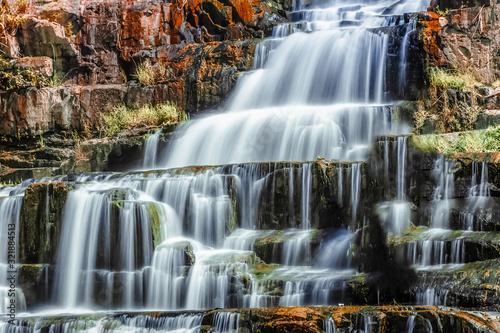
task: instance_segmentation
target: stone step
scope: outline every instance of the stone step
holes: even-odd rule
[[[410,322],[414,332],[457,332],[461,331],[474,333],[487,332],[498,332],[500,328],[499,313],[480,311],[468,311],[449,308],[418,306],[394,306],[346,306],[274,308],[243,309],[171,312],[140,313],[132,312],[123,312],[108,314],[47,316],[26,318],[20,317],[14,324],[13,329],[22,328],[31,331],[36,327],[44,331],[61,331],[68,327],[79,327],[84,333],[98,327],[114,332],[137,329],[156,330],[181,330],[196,329],[202,332],[224,332],[228,331],[249,332],[282,332],[286,331],[317,332],[353,331],[378,333],[389,332],[407,332]],[[0,332],[6,333],[10,327],[6,322],[0,325]]]
[[[473,262],[444,269],[440,269],[424,270],[418,271],[419,281],[418,285],[413,288],[413,293],[418,296],[420,294],[423,299],[433,303],[432,305],[443,305],[450,306],[471,308],[496,309],[500,301],[500,297],[498,292],[499,288],[500,271],[498,269],[500,263],[500,259],[495,259]],[[425,297],[426,292],[430,297]]]
[[[496,232],[480,232],[438,229],[430,229],[423,227],[413,229],[408,233],[401,237],[388,237],[388,243],[394,256],[406,261],[413,265],[420,266],[458,264],[500,258],[500,233]]]

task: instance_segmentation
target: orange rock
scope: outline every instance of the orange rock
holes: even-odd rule
[[[424,12],[424,19],[419,21],[421,25],[425,26],[422,30],[422,38],[424,45],[424,50],[430,55],[432,60],[436,66],[440,66],[445,62],[444,58],[443,53],[438,43],[438,39],[442,29],[447,23],[446,19],[443,21],[441,16],[436,13],[432,12]]]

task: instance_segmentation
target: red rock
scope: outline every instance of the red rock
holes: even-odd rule
[[[53,62],[51,58],[47,57],[22,57],[24,58],[19,58],[14,61],[15,65],[20,68],[26,69],[30,69],[34,70],[37,74],[42,75],[50,78],[53,74]]]

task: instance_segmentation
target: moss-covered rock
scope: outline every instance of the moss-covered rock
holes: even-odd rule
[[[18,269],[18,285],[24,294],[27,308],[31,308],[33,306],[50,301],[53,294],[55,266],[46,264],[21,264]]]
[[[68,192],[72,186],[65,183],[58,182],[56,183],[36,183],[32,184],[26,189],[23,201],[19,232],[19,248],[20,262],[26,264],[55,264],[57,256],[58,246],[60,239],[62,227],[62,217]]]

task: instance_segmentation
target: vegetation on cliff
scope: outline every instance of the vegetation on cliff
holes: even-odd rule
[[[147,60],[138,66],[137,65],[136,71],[133,77],[137,79],[141,85],[148,86],[152,86],[155,84],[162,83],[166,82],[169,78],[173,77],[173,72],[171,68],[166,66],[166,64],[158,63],[154,64]]]
[[[430,86],[431,90],[438,89],[453,89],[460,92],[469,91],[473,89],[480,84],[471,73],[465,73],[458,70],[452,70],[444,69],[437,67],[430,67],[429,72]]]
[[[111,113],[107,115],[103,115],[103,129],[105,136],[114,136],[118,131],[129,128],[133,128],[143,126],[161,126],[179,123],[188,120],[188,116],[184,111],[179,109],[174,103],[166,103],[165,104],[151,105],[147,105],[143,106],[138,109],[132,109],[122,104],[114,108]]]
[[[30,86],[40,87],[44,85],[44,80],[41,76],[36,73],[31,69],[23,69],[16,66],[10,61],[4,57],[0,55],[0,91],[5,91],[14,89],[18,89],[23,87]]]
[[[415,136],[412,138],[412,142],[416,147],[422,151],[434,152],[444,154],[463,153],[467,152],[468,153],[493,152],[500,151],[500,126],[494,126],[482,131],[477,131],[463,132],[455,136],[437,135],[431,135]]]

